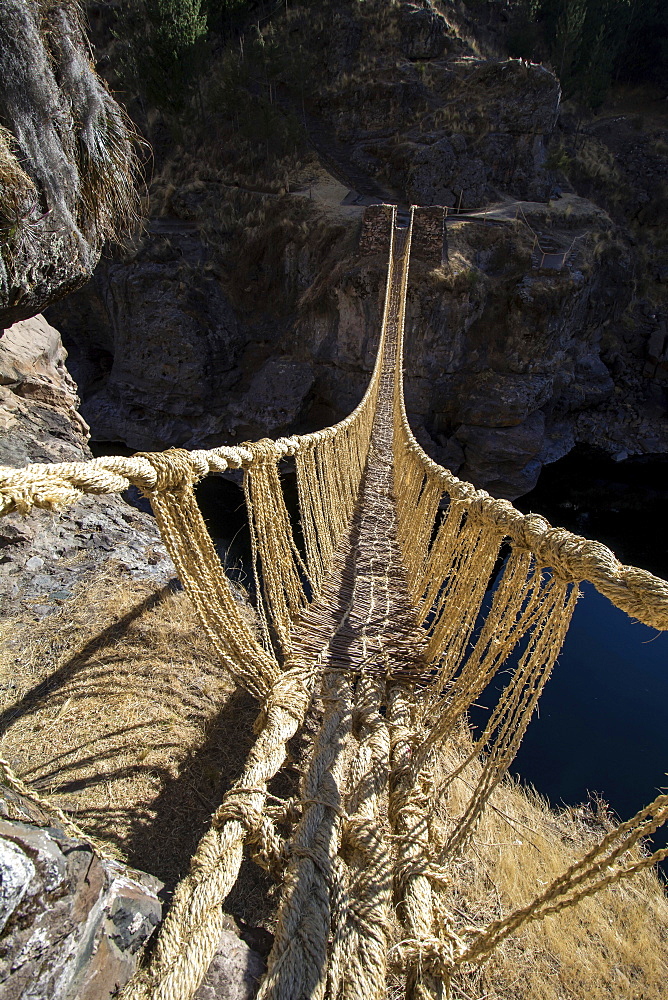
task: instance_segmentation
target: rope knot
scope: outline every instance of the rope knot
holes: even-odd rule
[[[551,527],[548,521],[539,514],[527,514],[516,520],[513,529],[513,548],[525,550],[536,556],[539,562],[545,562],[540,557],[544,537]]]
[[[148,461],[156,473],[156,484],[150,491],[159,493],[173,491],[180,491],[198,481],[205,473],[201,461],[193,460],[190,453],[184,449],[174,448],[161,453],[139,453],[134,457],[139,457]]]
[[[253,459],[258,462],[263,463],[281,458],[283,453],[274,440],[268,438],[264,438],[249,445],[249,450],[251,450],[253,455]]]
[[[302,717],[304,708],[310,697],[309,689],[303,668],[297,667],[285,670],[272,685],[266,697],[254,726],[254,733],[258,733],[264,728],[271,713],[278,709],[282,710],[300,721]]]
[[[252,798],[257,798],[258,794],[262,794],[262,790],[254,787],[248,787],[238,786],[231,789],[226,793],[223,801],[214,815],[212,824],[214,828],[221,829],[225,823],[231,820],[237,820],[246,830],[248,835],[256,834],[261,829],[264,819],[262,810],[255,805]]]

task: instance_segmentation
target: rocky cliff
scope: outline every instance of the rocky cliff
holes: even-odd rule
[[[104,241],[127,228],[137,211],[137,160],[128,119],[93,69],[90,50],[82,25],[81,13],[75,2],[7,0],[0,6],[0,210],[0,327],[38,314],[46,305],[86,282],[97,264]]]
[[[373,2],[363,4],[341,4],[322,14],[321,30],[295,16],[291,23],[291,39],[317,55],[319,74],[310,102],[321,129],[320,147],[336,159],[337,150],[348,151],[350,164],[411,204],[473,207],[485,204],[499,188],[517,197],[542,200],[549,194],[550,178],[546,166],[546,147],[557,120],[561,88],[554,74],[542,66],[503,58],[500,52],[484,51],[453,4],[404,3],[389,5]]]
[[[49,615],[72,596],[75,584],[86,581],[113,557],[123,573],[164,583],[174,572],[152,518],[115,497],[83,497],[74,507],[58,514],[36,509],[29,516],[7,515],[0,522],[0,607],[5,615],[19,606],[28,607],[39,616]],[[67,356],[57,331],[40,316],[13,325],[0,335],[0,465],[20,466],[31,462],[78,461],[90,457],[87,427],[77,410],[78,400],[75,386],[65,366]]]
[[[132,870],[117,861],[100,858],[88,843],[67,833],[50,814],[42,812],[32,801],[4,787],[0,799],[0,993],[9,1000],[30,995],[55,1000],[107,1000],[133,975],[145,944],[162,917],[162,908],[157,894],[163,885],[152,876]]]
[[[131,249],[100,265],[92,282],[51,312],[66,339],[92,437],[137,448],[192,447],[319,427],[345,415],[361,397],[374,354],[386,261],[357,249],[363,205],[371,196],[461,209],[448,220],[445,261],[415,262],[409,295],[408,401],[417,434],[432,455],[478,485],[512,498],[532,488],[543,464],[563,456],[578,440],[597,444],[613,455],[664,452],[668,442],[662,386],[643,369],[661,321],[643,319],[638,302],[639,256],[625,215],[574,167],[565,177],[559,150],[568,136],[568,114],[558,124],[559,84],[546,68],[503,57],[487,36],[476,37],[473,21],[449,4],[383,6],[372,2],[289,10],[270,19],[257,52],[249,35],[238,53],[221,49],[202,92],[205,125],[181,122],[183,143],[162,151],[152,190],[152,220]],[[237,105],[247,103],[248,129],[266,127],[266,140],[251,142],[227,103],[232,85]],[[296,149],[277,160],[286,120]],[[602,204],[576,196],[576,187]]]

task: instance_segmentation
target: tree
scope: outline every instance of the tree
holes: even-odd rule
[[[663,84],[668,78],[668,4],[663,0],[522,0],[518,7],[520,23],[534,27],[533,45],[539,56],[547,54],[559,76],[566,95],[575,97],[594,107],[601,105],[612,79],[645,80]],[[523,28],[522,44],[531,40],[532,33]]]
[[[182,109],[202,67],[208,24],[204,9],[206,0],[129,0],[120,8],[114,33],[120,44],[118,63],[127,90],[166,112],[176,113]]]
[[[206,0],[146,0],[146,12],[149,29],[149,48],[146,70],[147,96],[159,107],[171,106],[174,110],[181,107],[201,65],[203,46],[207,31],[207,18],[203,8]]]

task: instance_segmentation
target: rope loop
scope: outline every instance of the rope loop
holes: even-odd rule
[[[457,958],[466,951],[464,943],[454,931],[450,931],[445,939],[438,937],[428,937],[405,939],[397,943],[390,951],[390,957],[394,959],[393,964],[404,970],[412,966],[417,967],[423,972],[427,972],[447,980],[452,975],[457,963]]]
[[[253,798],[257,799],[258,794],[264,794],[261,789],[253,787],[236,786],[227,792],[223,801],[213,817],[212,826],[219,831],[228,821],[237,820],[244,828],[249,836],[257,834],[263,822],[263,812],[252,802]]]
[[[151,464],[156,474],[156,483],[150,492],[178,492],[198,481],[208,470],[208,462],[204,470],[202,462],[192,458],[192,453],[184,449],[174,448],[161,453],[138,453],[138,457],[145,459]]]
[[[266,697],[254,726],[255,734],[259,733],[267,724],[269,717],[278,710],[282,710],[296,719],[302,719],[305,701],[310,698],[310,691],[307,674],[302,667],[294,667],[284,671],[272,685]]]
[[[252,452],[253,460],[253,464],[264,464],[269,462],[278,460],[283,455],[279,446],[277,449],[277,442],[269,438],[263,438],[249,446],[249,450]]]
[[[514,548],[531,553],[537,557],[540,562],[545,562],[542,551],[544,539],[551,526],[545,518],[537,514],[529,514],[518,518],[513,526],[512,539]]]

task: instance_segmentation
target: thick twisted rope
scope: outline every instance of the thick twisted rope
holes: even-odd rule
[[[302,785],[303,815],[292,840],[290,862],[285,877],[285,887],[279,911],[274,946],[269,958],[268,970],[258,993],[258,1000],[316,1000],[323,997],[327,981],[327,944],[329,939],[331,914],[329,887],[334,874],[334,863],[339,847],[342,804],[339,786],[344,764],[344,755],[351,728],[351,691],[349,679],[340,673],[326,675],[323,697],[325,714]]]
[[[278,771],[285,760],[287,743],[302,724],[310,700],[312,679],[302,668],[294,667],[279,677],[259,718],[260,733],[248,756],[243,774],[225,796],[214,816],[211,827],[201,841],[191,861],[190,873],[177,887],[171,909],[162,925],[156,948],[148,965],[120,993],[122,1000],[188,1000],[199,986],[215,954],[223,928],[223,903],[236,880],[242,859],[244,843],[255,839],[260,831],[267,794],[267,783]]]
[[[352,761],[348,781],[350,791],[347,798],[341,850],[347,869],[347,901],[337,937],[333,936],[330,961],[331,997],[347,1000],[363,997],[367,1000],[380,1000],[384,997],[387,959],[387,943],[392,887],[392,870],[387,823],[385,815],[389,769],[390,742],[388,726],[380,711],[385,695],[385,682],[378,678],[363,677],[358,685],[353,716],[353,732],[359,742]]]

